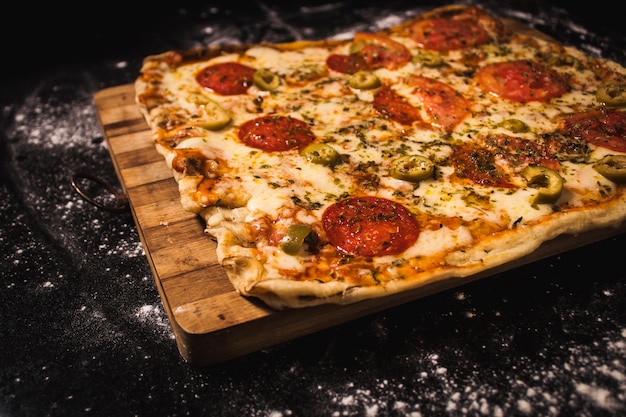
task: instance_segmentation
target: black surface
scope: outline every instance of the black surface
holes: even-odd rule
[[[622,256],[626,235],[605,241],[308,336],[210,368],[189,367],[180,357],[131,216],[110,214],[85,203],[70,187],[70,174],[86,170],[117,184],[116,177],[92,102],[93,94],[101,89],[134,81],[143,56],[172,48],[185,48],[207,43],[278,41],[331,36],[358,29],[372,29],[372,18],[382,26],[394,21],[384,16],[409,16],[444,2],[431,2],[409,5],[399,1],[375,2],[234,3],[147,5],[149,12],[136,11],[122,2],[65,6],[57,3],[16,5],[3,24],[3,73],[0,97],[2,111],[0,197],[0,416],[265,416],[278,417],[313,415],[326,416],[626,416],[626,282]],[[566,43],[626,64],[626,38],[615,5],[599,3],[587,6],[556,0],[547,2],[486,1],[478,3],[504,16],[516,17]]]

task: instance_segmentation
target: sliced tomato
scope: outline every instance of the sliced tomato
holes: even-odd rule
[[[203,87],[210,89],[219,94],[224,95],[229,95],[244,94],[253,83],[253,77],[255,69],[239,63],[233,62],[225,62],[211,65],[201,70],[196,77],[197,82]]]
[[[415,92],[419,97],[426,112],[430,117],[429,123],[442,129],[447,132],[452,131],[470,112],[470,105],[463,95],[458,92],[452,87],[440,81],[430,78],[416,75],[409,78],[408,84],[415,87]]]
[[[342,200],[328,207],[323,214],[323,227],[330,242],[339,252],[350,255],[371,256],[381,256],[399,254],[415,243],[419,235],[419,225],[412,213],[404,206],[388,199],[370,196],[354,197]]]
[[[586,111],[572,114],[564,116],[560,121],[559,132],[567,136],[579,137],[591,144],[613,150],[619,152],[626,152],[626,112],[618,110],[593,109]]]
[[[388,87],[383,87],[375,93],[373,104],[374,108],[382,115],[405,125],[410,125],[414,122],[422,120],[418,110],[403,97],[390,88]]]
[[[285,151],[293,149],[301,149],[315,140],[315,136],[306,122],[289,116],[272,115],[256,118],[245,122],[238,130],[238,136],[241,141],[248,146],[266,151]]]
[[[506,61],[487,65],[479,69],[477,73],[477,79],[480,86],[485,90],[494,94],[499,97],[522,103],[533,101],[545,101],[562,95],[568,90],[569,86],[563,77],[556,71],[542,64],[527,60],[518,60],[514,61]]]

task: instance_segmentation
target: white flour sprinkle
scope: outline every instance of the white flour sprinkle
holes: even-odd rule
[[[562,363],[557,363],[547,370],[540,365],[534,368],[532,360],[521,357],[518,366],[525,366],[527,371],[510,378],[506,369],[497,372],[492,381],[482,379],[477,381],[455,372],[454,361],[448,366],[437,353],[432,353],[416,363],[415,378],[420,387],[435,387],[431,389],[418,389],[417,394],[407,389],[406,379],[387,378],[367,387],[351,382],[344,385],[330,388],[318,385],[318,389],[326,395],[334,406],[331,416],[336,417],[361,415],[369,417],[385,417],[393,410],[393,415],[408,417],[426,417],[431,415],[454,416],[475,416],[504,417],[508,415],[529,416],[540,415],[557,417],[567,410],[579,408],[587,410],[578,415],[590,417],[607,411],[613,413],[626,412],[626,350],[626,329],[622,329],[610,339],[598,341],[597,346],[576,345],[569,348],[570,355],[564,357]],[[550,381],[572,381],[562,386],[553,386]],[[591,353],[599,348],[602,352],[598,354]]]
[[[138,320],[141,323],[152,326],[165,337],[172,339],[176,338],[175,337],[172,331],[165,312],[161,306],[155,305],[144,305],[137,310],[134,315]]]
[[[61,145],[65,147],[81,146],[96,147],[104,146],[103,142],[94,145],[88,139],[102,135],[101,127],[98,122],[95,108],[92,103],[92,98],[89,91],[85,91],[81,94],[76,94],[76,102],[60,106],[59,103],[43,101],[36,93],[27,98],[25,105],[15,111],[15,134],[25,137],[30,144],[37,145],[44,149],[48,149]],[[32,126],[40,126],[34,130]]]
[[[600,408],[613,411],[619,409],[620,405],[613,396],[613,394],[607,389],[582,383],[581,383],[576,386],[576,391],[586,397],[590,400],[596,405]]]
[[[100,165],[102,170],[113,170],[109,154],[93,101],[93,95],[96,89],[90,76],[78,73],[73,75],[73,81],[70,85],[61,78],[69,75],[58,74],[58,82],[52,75],[46,84],[36,86],[23,103],[15,105],[13,122],[6,131],[9,136],[16,138],[11,144],[16,148],[15,153],[33,155],[38,152],[49,153],[51,158],[64,159],[52,174],[58,177],[59,184],[33,176],[28,165],[23,166],[19,159],[13,161],[14,169],[25,181],[23,188],[30,191],[25,197],[27,205],[38,207],[44,218],[42,224],[49,229],[49,234],[61,240],[63,245],[71,248],[81,240],[102,239],[98,250],[106,251],[103,255],[133,258],[145,255],[144,248],[138,239],[130,240],[125,237],[135,224],[124,225],[120,231],[110,230],[112,224],[103,222],[103,216],[92,219],[90,224],[80,224],[86,210],[97,210],[79,196],[69,185],[69,177],[80,163],[91,164],[90,160]],[[119,61],[112,66],[121,69],[126,68],[129,62]],[[63,101],[56,99],[56,95],[66,97]]]

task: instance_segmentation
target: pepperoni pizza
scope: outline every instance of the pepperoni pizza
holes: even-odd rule
[[[346,304],[408,290],[443,279],[467,277],[520,258],[556,236],[621,225],[626,216],[626,69],[614,62],[588,55],[529,31],[523,31],[478,7],[453,5],[436,9],[377,33],[356,32],[351,39],[216,47],[166,52],[146,58],[136,82],[136,101],[154,135],[154,142],[178,183],[182,206],[204,219],[207,234],[216,239],[218,259],[235,288],[242,296],[257,297],[278,310],[331,303]]]

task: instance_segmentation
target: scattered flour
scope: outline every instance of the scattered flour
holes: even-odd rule
[[[411,383],[419,387],[409,387],[406,379],[388,376],[365,383],[345,383],[317,385],[317,389],[333,409],[331,417],[357,416],[374,417],[385,416],[428,417],[433,415],[505,417],[510,414],[527,415],[560,416],[570,403],[585,409],[582,416],[591,417],[604,411],[626,414],[626,328],[608,338],[597,342],[592,346],[563,346],[569,353],[546,369],[522,357],[513,365],[528,368],[522,377],[510,378],[505,369],[494,375],[493,381],[472,379],[471,375],[460,375],[434,351],[406,364],[415,377]],[[68,153],[78,160],[84,157],[102,158],[107,156],[106,141],[94,139],[101,138],[102,134],[92,102],[94,88],[89,79],[77,80],[75,90],[55,93],[75,96],[70,104],[60,107],[58,102],[42,100],[37,89],[15,112],[10,137],[19,139],[10,144],[17,154],[28,148],[54,153]],[[15,168],[33,192],[26,197],[26,202],[33,207],[45,207],[50,234],[72,248],[68,242],[76,241],[76,247],[84,247],[97,235],[101,239],[86,257],[97,255],[126,259],[146,255],[137,236],[130,236],[132,224],[113,231],[97,217],[85,224],[76,222],[89,206],[66,185],[67,172],[62,172],[61,179],[54,180],[63,187],[50,188],[51,181],[42,181],[28,176],[28,167],[14,161]],[[73,330],[97,341],[105,338],[124,340],[125,336],[116,329],[105,326],[106,314],[95,306],[82,305],[78,311]],[[174,339],[165,311],[159,304],[145,304],[132,311],[129,319],[169,338]],[[226,43],[239,40],[239,34],[226,32],[207,27],[199,44],[222,41]],[[13,248],[13,266],[21,266],[27,253],[39,248],[34,244],[30,247]],[[43,277],[40,287],[48,291],[57,287],[56,281]],[[294,414],[289,410],[271,410],[267,417],[285,417]],[[550,381],[571,381],[570,386],[549,389]],[[375,25],[382,27],[397,23],[398,17],[393,16],[388,20],[382,19]],[[584,37],[588,35],[584,29],[571,24],[570,29]],[[596,47],[586,43],[586,51],[600,53]],[[460,291],[455,298],[459,301],[466,301],[466,295]],[[128,62],[115,63],[116,68],[127,68]],[[465,318],[473,319],[476,313],[468,311]],[[110,162],[98,161],[100,169]],[[338,38],[351,36],[351,33],[341,33]],[[25,221],[19,215],[12,222]],[[55,85],[39,87],[55,89]],[[612,292],[607,290],[604,295],[611,296]],[[7,288],[17,285],[9,282]]]
[[[601,348],[601,355],[590,352],[595,347],[581,346],[571,347],[561,366],[553,365],[548,371],[540,366],[535,370],[530,362],[525,364],[530,368],[528,372],[514,378],[508,375],[505,368],[493,377],[494,386],[482,378],[480,382],[457,374],[435,353],[428,355],[418,364],[422,369],[415,369],[417,384],[423,383],[418,389],[412,390],[407,386],[405,379],[388,378],[374,381],[369,387],[350,382],[338,387],[325,387],[318,384],[317,389],[325,394],[334,408],[331,417],[355,416],[382,417],[389,415],[411,417],[425,417],[433,415],[451,416],[479,416],[504,417],[508,415],[525,416],[541,415],[558,417],[573,410],[582,410],[576,415],[591,417],[606,412],[626,414],[626,328],[622,330],[609,340],[601,340],[595,348]],[[570,385],[550,387],[553,381],[571,381]]]

